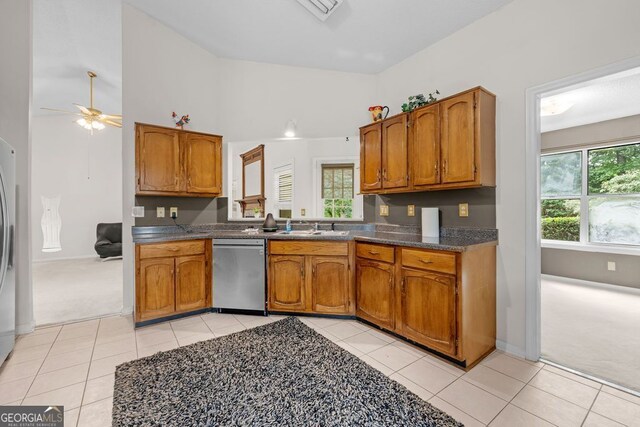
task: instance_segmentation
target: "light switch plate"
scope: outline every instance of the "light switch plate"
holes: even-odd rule
[[[468,203],[460,203],[459,206],[459,217],[468,217],[469,215],[469,208]]]
[[[379,214],[381,216],[389,216],[389,206],[387,205],[380,205]]]
[[[616,262],[608,261],[607,265],[608,269],[608,271],[616,271]]]
[[[178,217],[178,208],[176,207],[170,207],[170,217],[172,218],[174,217],[174,213],[176,218]]]
[[[301,210],[300,212],[301,216],[304,216],[302,217],[306,216],[306,210],[305,208],[301,208]]]
[[[411,217],[415,216],[415,205],[408,205],[407,208],[407,216]]]
[[[144,217],[144,206],[134,206],[132,209],[132,217]]]
[[[165,208],[163,207],[157,207],[156,210],[157,218],[164,218],[165,216]]]

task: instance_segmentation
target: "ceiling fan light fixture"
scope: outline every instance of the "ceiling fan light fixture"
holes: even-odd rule
[[[105,125],[102,123],[97,121],[93,121],[91,125],[92,125],[92,128],[97,130],[101,130],[105,129]]]

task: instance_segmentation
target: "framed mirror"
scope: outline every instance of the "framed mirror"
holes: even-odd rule
[[[238,200],[243,218],[255,218],[264,216],[265,197],[264,182],[264,144],[262,144],[240,155],[242,167],[242,199]]]

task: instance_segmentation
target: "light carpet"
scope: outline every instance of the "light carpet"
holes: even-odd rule
[[[460,423],[415,395],[402,386],[294,318],[290,317],[274,323],[132,361],[116,367],[113,409],[113,426],[396,426],[462,427]]]
[[[544,276],[542,282],[542,354],[545,359],[593,376],[640,392],[640,290],[616,286],[594,286],[586,284],[580,284],[557,277]]]
[[[34,317],[37,326],[75,321],[118,313],[122,312],[123,280],[122,259],[109,259],[103,262],[98,257],[93,258],[40,262],[33,264]]]

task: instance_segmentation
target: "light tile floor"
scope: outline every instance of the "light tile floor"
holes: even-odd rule
[[[640,426],[640,398],[542,363],[533,363],[496,351],[467,373],[420,349],[357,321],[320,318],[300,318],[303,322],[356,356],[469,427],[484,426]],[[0,367],[0,404],[64,404],[67,426],[110,426],[115,366],[124,362],[200,341],[225,335],[278,320],[284,316],[260,317],[210,313],[159,324],[134,330],[131,317],[112,317],[40,329],[30,334],[19,337],[12,357]]]

